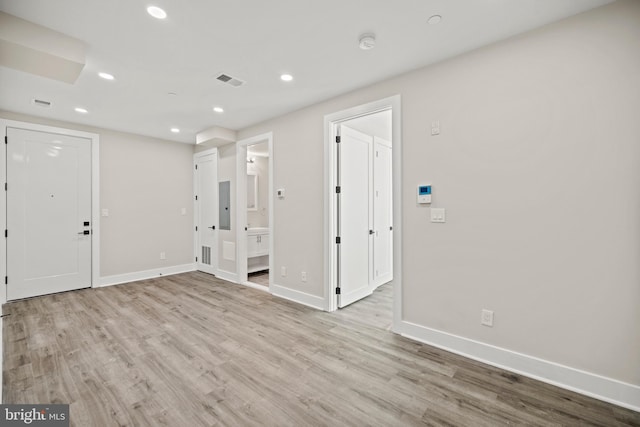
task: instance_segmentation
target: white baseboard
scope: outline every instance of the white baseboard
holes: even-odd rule
[[[397,332],[408,338],[484,363],[585,395],[623,407],[636,411],[640,411],[640,386],[630,384],[534,357],[487,344],[407,322],[402,320]]]
[[[234,273],[223,270],[218,269],[214,275],[219,278],[228,281],[235,283],[238,283],[238,277],[237,273]]]
[[[248,282],[238,283],[239,284],[248,287],[265,292],[270,293],[269,288],[268,286],[261,285],[257,284],[247,281]]]
[[[185,265],[180,265],[155,269],[122,274],[109,276],[100,277],[100,282],[98,287],[102,287],[143,280],[159,277],[194,271],[196,270],[196,264],[183,264]]]
[[[324,298],[313,295],[281,286],[274,284],[272,284],[269,289],[272,294],[276,296],[314,308],[320,310],[325,310],[325,303]]]

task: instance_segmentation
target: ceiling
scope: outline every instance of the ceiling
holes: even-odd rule
[[[419,68],[607,3],[613,0],[332,0],[188,0],[0,0],[0,10],[81,40],[86,44],[86,64],[75,84],[69,84],[0,66],[0,109],[195,144],[195,134],[214,125],[236,130],[414,69]],[[363,33],[375,33],[377,46],[370,50],[360,50],[357,42]],[[234,87],[215,80],[221,72],[245,81],[245,85]],[[163,21],[152,18],[145,10],[150,5],[160,6],[169,14]],[[53,105],[47,109],[31,104],[33,98],[50,101]],[[101,71],[113,74],[116,80],[106,81],[96,75]],[[429,17],[436,14],[443,17],[438,25],[427,24]],[[281,73],[293,74],[293,82],[280,81]],[[79,105],[89,112],[81,115],[73,110]],[[213,113],[213,106],[224,107],[224,113]],[[171,133],[171,127],[179,127],[180,133]]]

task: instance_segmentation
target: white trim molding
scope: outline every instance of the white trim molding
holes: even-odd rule
[[[109,286],[127,283],[154,278],[195,271],[196,267],[195,263],[190,264],[186,264],[143,271],[107,276],[100,278],[100,287],[104,287]]]
[[[325,300],[324,298],[288,288],[272,283],[270,286],[269,290],[274,296],[286,299],[319,310],[325,310]]]
[[[235,283],[239,283],[238,281],[238,277],[237,273],[235,273],[223,270],[217,269],[214,275],[214,276],[220,279]]]
[[[466,338],[422,326],[403,320],[396,331],[403,336],[477,361],[509,371],[610,403],[636,411],[640,411],[640,386],[627,383],[531,356]]]

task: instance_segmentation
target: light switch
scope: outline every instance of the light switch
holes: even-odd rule
[[[445,209],[443,208],[431,208],[431,222],[438,223],[444,223],[446,222],[446,218]]]

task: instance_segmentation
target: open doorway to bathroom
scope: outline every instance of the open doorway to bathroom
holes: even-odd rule
[[[271,281],[270,272],[272,264],[273,243],[272,234],[273,211],[272,206],[272,181],[273,167],[271,134],[266,134],[237,142],[237,173],[238,191],[237,195],[239,228],[238,233],[238,271],[240,283],[259,289],[268,290]]]

